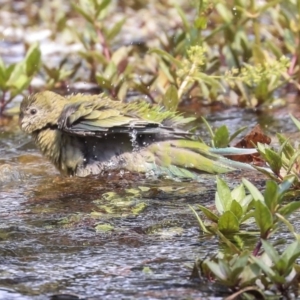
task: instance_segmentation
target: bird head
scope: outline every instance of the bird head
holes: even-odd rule
[[[66,98],[59,95],[50,91],[44,91],[36,94],[25,97],[21,103],[20,109],[19,120],[20,126],[23,131],[30,134],[36,131],[41,130],[48,127],[56,126],[59,117],[64,106],[67,102]]]

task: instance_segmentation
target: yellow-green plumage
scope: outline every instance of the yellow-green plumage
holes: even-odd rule
[[[214,153],[221,150],[212,149],[199,141],[193,140],[192,134],[185,128],[194,118],[185,118],[179,114],[167,111],[158,106],[152,106],[145,102],[139,101],[126,104],[118,101],[114,101],[103,95],[84,95],[80,94],[64,97],[50,91],[46,91],[24,98],[21,104],[20,123],[22,130],[34,137],[35,142],[42,152],[63,174],[81,176],[104,173],[104,171],[125,169],[137,172],[151,172],[181,177],[193,178],[198,172],[221,173],[233,170],[237,167],[252,168],[247,165],[234,162]],[[244,154],[242,149],[231,149],[232,154]]]

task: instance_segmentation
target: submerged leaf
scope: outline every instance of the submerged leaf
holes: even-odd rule
[[[115,228],[112,225],[108,224],[99,224],[96,226],[95,227],[96,232],[108,232],[113,230]]]

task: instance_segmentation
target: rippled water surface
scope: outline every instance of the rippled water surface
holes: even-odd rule
[[[215,299],[222,296],[222,291],[216,291],[205,284],[189,280],[194,260],[199,257],[203,257],[217,249],[218,241],[213,238],[204,238],[199,232],[196,221],[187,204],[205,203],[210,206],[214,200],[215,176],[204,175],[201,182],[178,182],[167,180],[151,180],[138,176],[113,174],[107,178],[62,178],[57,172],[38,152],[30,139],[13,126],[4,128],[0,140],[1,166],[6,166],[8,176],[2,175],[0,198],[0,299],[173,299]],[[265,119],[256,114],[232,110],[225,114],[213,114],[208,118],[217,126],[226,123],[232,131],[243,125],[252,126],[257,122],[264,124]],[[286,113],[276,120],[266,116],[272,133],[280,128],[284,131],[291,131],[292,125]],[[224,176],[234,184],[244,175],[240,172]],[[262,179],[247,173],[249,180],[263,183]]]

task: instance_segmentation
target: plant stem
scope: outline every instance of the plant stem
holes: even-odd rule
[[[182,96],[187,85],[191,78],[191,75],[195,72],[197,65],[198,64],[194,63],[193,64],[188,74],[185,78],[183,82],[181,84],[178,91],[178,97],[180,100]]]
[[[261,248],[262,244],[261,240],[260,239],[258,243],[257,243],[255,248],[252,253],[254,255],[252,256],[257,256]]]
[[[95,25],[95,26],[100,43],[101,44],[103,49],[103,53],[105,57],[108,60],[106,61],[110,61],[111,60],[111,56],[109,48],[106,41],[105,37],[102,32],[100,28],[99,27]]]
[[[0,102],[0,117],[2,116],[6,105],[5,101],[6,91],[4,91]]]

